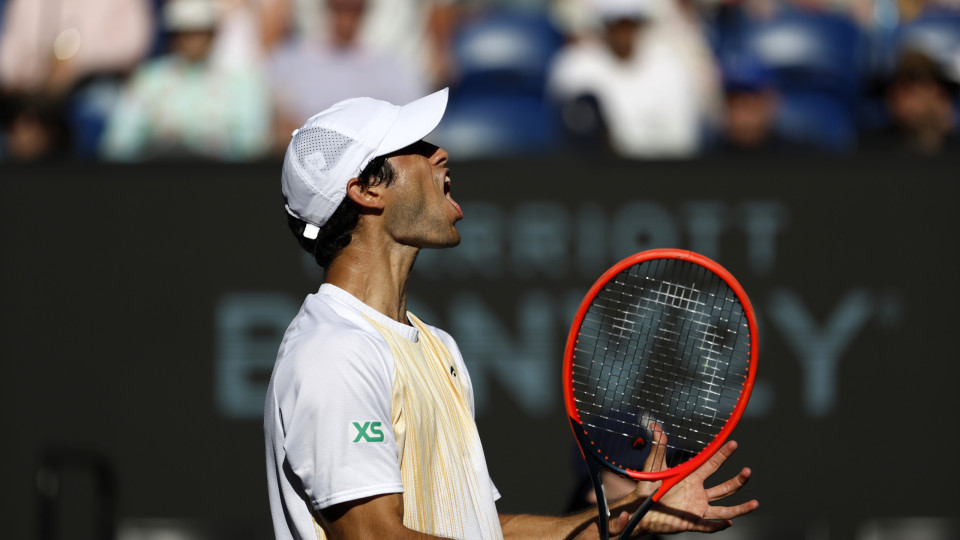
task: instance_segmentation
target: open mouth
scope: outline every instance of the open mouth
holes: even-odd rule
[[[457,202],[452,198],[451,193],[451,180],[448,174],[444,180],[443,188],[445,196],[449,203],[454,207],[458,215],[461,219],[463,216],[463,212],[461,208]]]

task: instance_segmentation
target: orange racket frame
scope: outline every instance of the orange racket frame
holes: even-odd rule
[[[744,412],[755,380],[758,354],[758,336],[755,312],[744,289],[731,273],[713,260],[694,252],[676,249],[654,249],[635,254],[617,263],[604,273],[591,287],[581,303],[571,326],[565,349],[563,371],[564,399],[571,426],[585,460],[595,459],[611,470],[621,475],[635,480],[662,481],[661,485],[644,506],[648,507],[658,500],[671,488],[713,456],[726,441]],[[585,432],[575,402],[573,391],[573,360],[582,322],[594,299],[608,282],[628,267],[651,260],[664,258],[677,259],[694,263],[709,270],[721,278],[735,293],[745,312],[750,336],[750,358],[748,372],[741,395],[730,417],[712,442],[688,461],[675,467],[660,472],[645,472],[622,468],[610,462],[602,453],[602,449],[594,448],[596,455],[584,448]]]

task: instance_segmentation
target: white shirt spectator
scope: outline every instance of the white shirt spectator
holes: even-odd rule
[[[426,85],[407,62],[387,52],[380,52],[365,46],[339,47],[312,39],[301,39],[281,47],[271,60],[268,68],[274,103],[284,120],[298,126],[311,116],[344,99],[360,96],[370,97],[398,104],[408,103],[427,93]]]
[[[633,56],[625,60],[616,57],[605,44],[592,40],[583,40],[560,52],[551,67],[548,90],[553,97],[563,101],[590,94],[598,101],[614,151],[623,156],[636,158],[681,157],[692,155],[698,150],[701,137],[701,118],[695,83],[691,75],[678,60],[675,52],[650,34],[645,34]]]
[[[430,23],[432,17],[461,0],[367,0],[367,12],[358,37],[360,43],[375,50],[389,50],[396,56],[403,59],[411,68],[416,69],[418,77],[431,79],[443,68],[437,64],[450,60],[437,57],[444,53],[449,44],[441,43],[445,37],[439,34],[452,29],[441,29]],[[324,0],[293,0],[295,4],[295,30],[304,36],[323,40],[330,35],[329,13],[323,8]]]

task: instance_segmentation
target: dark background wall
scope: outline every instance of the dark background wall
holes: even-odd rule
[[[421,253],[410,288],[410,310],[451,332],[461,345],[477,389],[478,423],[503,511],[562,512],[573,494],[579,461],[562,407],[560,368],[568,325],[583,293],[608,265],[634,252],[653,247],[691,248],[717,260],[738,277],[757,308],[761,332],[759,377],[753,400],[734,436],[742,444],[734,465],[751,465],[756,477],[741,498],[759,497],[762,508],[724,538],[894,538],[895,531],[933,531],[937,538],[958,538],[955,489],[960,470],[953,457],[958,446],[956,326],[959,192],[956,157],[933,160],[783,158],[775,160],[704,160],[680,163],[556,160],[455,164],[452,194],[463,205],[462,245],[452,250]],[[36,472],[43,451],[55,447],[92,452],[108,461],[117,480],[117,513],[122,521],[171,519],[238,538],[271,538],[260,419],[263,394],[281,334],[303,298],[323,281],[286,231],[279,189],[279,163],[249,166],[170,164],[143,166],[62,165],[4,166],[0,170],[0,408],[1,538],[35,538],[40,487],[50,492],[50,478]],[[64,469],[60,484],[65,538],[87,538],[94,484],[83,472]]]

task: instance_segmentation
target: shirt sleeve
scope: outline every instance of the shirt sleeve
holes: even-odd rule
[[[383,357],[389,354],[371,338],[359,332],[338,332],[318,335],[291,352],[290,372],[284,374],[284,390],[277,395],[284,432],[284,449],[289,470],[296,476],[314,508],[319,510],[339,503],[379,494],[403,492],[397,448],[392,427],[391,396],[393,380],[392,359]]]

